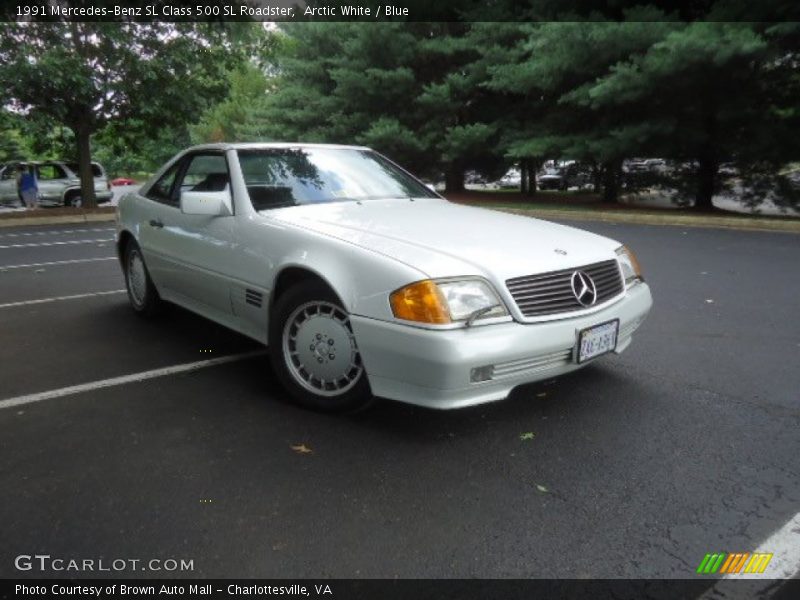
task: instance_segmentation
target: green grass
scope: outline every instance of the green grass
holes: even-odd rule
[[[710,221],[717,219],[737,219],[743,221],[800,221],[799,217],[750,214],[724,211],[704,212],[698,212],[693,209],[683,209],[679,208],[671,209],[616,208],[598,204],[580,205],[562,205],[545,203],[525,202],[506,203],[502,202],[475,202],[470,204],[492,209],[521,210],[559,212],[578,214],[639,215],[643,216],[668,218],[674,216],[695,218],[699,220]]]
[[[499,202],[475,202],[474,205],[490,208],[502,208],[532,210],[547,210],[570,211],[585,212],[589,211],[594,212],[599,212],[599,209],[590,205],[571,205],[528,202],[517,202],[511,203]],[[615,211],[618,212],[629,212],[627,211]]]
[[[607,215],[638,215],[662,219],[672,217],[713,219],[722,218],[731,218],[763,222],[772,220],[789,221],[800,221],[799,217],[788,214],[779,216],[742,213],[722,210],[703,212],[690,207],[681,207],[676,205],[660,207],[648,206],[638,206],[634,204],[605,204],[599,195],[583,191],[537,191],[534,197],[525,196],[514,190],[515,196],[504,191],[499,193],[495,189],[491,191],[468,191],[464,193],[448,195],[453,201],[484,207],[511,210],[561,212],[566,214]]]

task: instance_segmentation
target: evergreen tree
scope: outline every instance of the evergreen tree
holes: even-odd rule
[[[464,171],[471,168],[486,169],[497,163],[496,126],[486,118],[485,93],[467,73],[467,66],[477,58],[477,51],[466,43],[467,24],[447,23],[378,23],[366,25],[355,23],[297,23],[283,26],[288,38],[276,63],[276,75],[264,99],[252,109],[249,121],[238,130],[251,139],[274,139],[365,144],[375,148],[420,174],[431,176],[444,173],[449,191],[463,189]]]

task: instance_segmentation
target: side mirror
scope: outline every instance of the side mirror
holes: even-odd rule
[[[219,216],[228,216],[232,214],[232,198],[229,190],[211,192],[205,191],[182,191],[180,197],[180,204],[182,213],[196,215]]]

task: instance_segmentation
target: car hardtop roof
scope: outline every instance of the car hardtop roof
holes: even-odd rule
[[[33,165],[38,166],[50,164],[67,165],[78,165],[78,161],[76,160],[49,159],[47,160],[25,160],[9,161],[2,165],[6,167],[10,166],[29,165]],[[102,167],[99,162],[91,161],[91,165],[96,165]]]
[[[364,146],[354,145],[335,144],[288,142],[242,142],[238,143],[221,143],[203,144],[194,146],[187,148],[186,152],[202,150],[227,150],[256,149],[308,148],[356,149],[359,150],[369,150],[370,148]]]

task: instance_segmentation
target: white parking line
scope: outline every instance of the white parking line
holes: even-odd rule
[[[64,296],[39,299],[22,301],[0,304],[0,309],[8,308],[53,302],[65,300],[70,300],[98,296],[112,295],[117,294],[126,293],[125,289],[117,290],[88,293]]]
[[[729,575],[726,578],[735,579],[743,578],[760,579],[766,578],[781,579],[789,579],[800,573],[800,513],[798,513],[781,528],[774,533],[751,553],[769,553],[774,554],[763,574],[749,573]]]
[[[30,268],[52,266],[64,265],[111,260],[116,260],[118,257],[113,256],[109,257],[92,258],[82,259],[77,259],[45,262],[14,265],[0,265],[0,272],[7,270],[14,269]]]
[[[696,600],[728,600],[732,598],[741,598],[766,599],[774,597],[785,583],[800,574],[800,513],[798,513],[783,526],[762,543],[750,554],[772,554],[772,558],[763,573],[741,573],[727,574]],[[745,583],[738,580],[749,580]]]
[[[132,383],[175,374],[193,371],[208,367],[239,361],[266,354],[265,350],[254,351],[166,367],[123,376],[32,394],[0,400],[0,410],[13,407],[90,391]]]
[[[52,230],[29,232],[5,233],[0,233],[0,238],[9,237],[24,237],[48,235],[57,235],[74,234],[92,232],[103,232],[114,231],[114,228],[92,228],[88,229],[82,229]]]
[[[58,241],[54,242],[28,243],[18,244],[0,245],[0,249],[20,248],[39,247],[85,244],[103,242],[108,242],[113,241],[113,238],[97,238],[99,239],[81,240]]]

